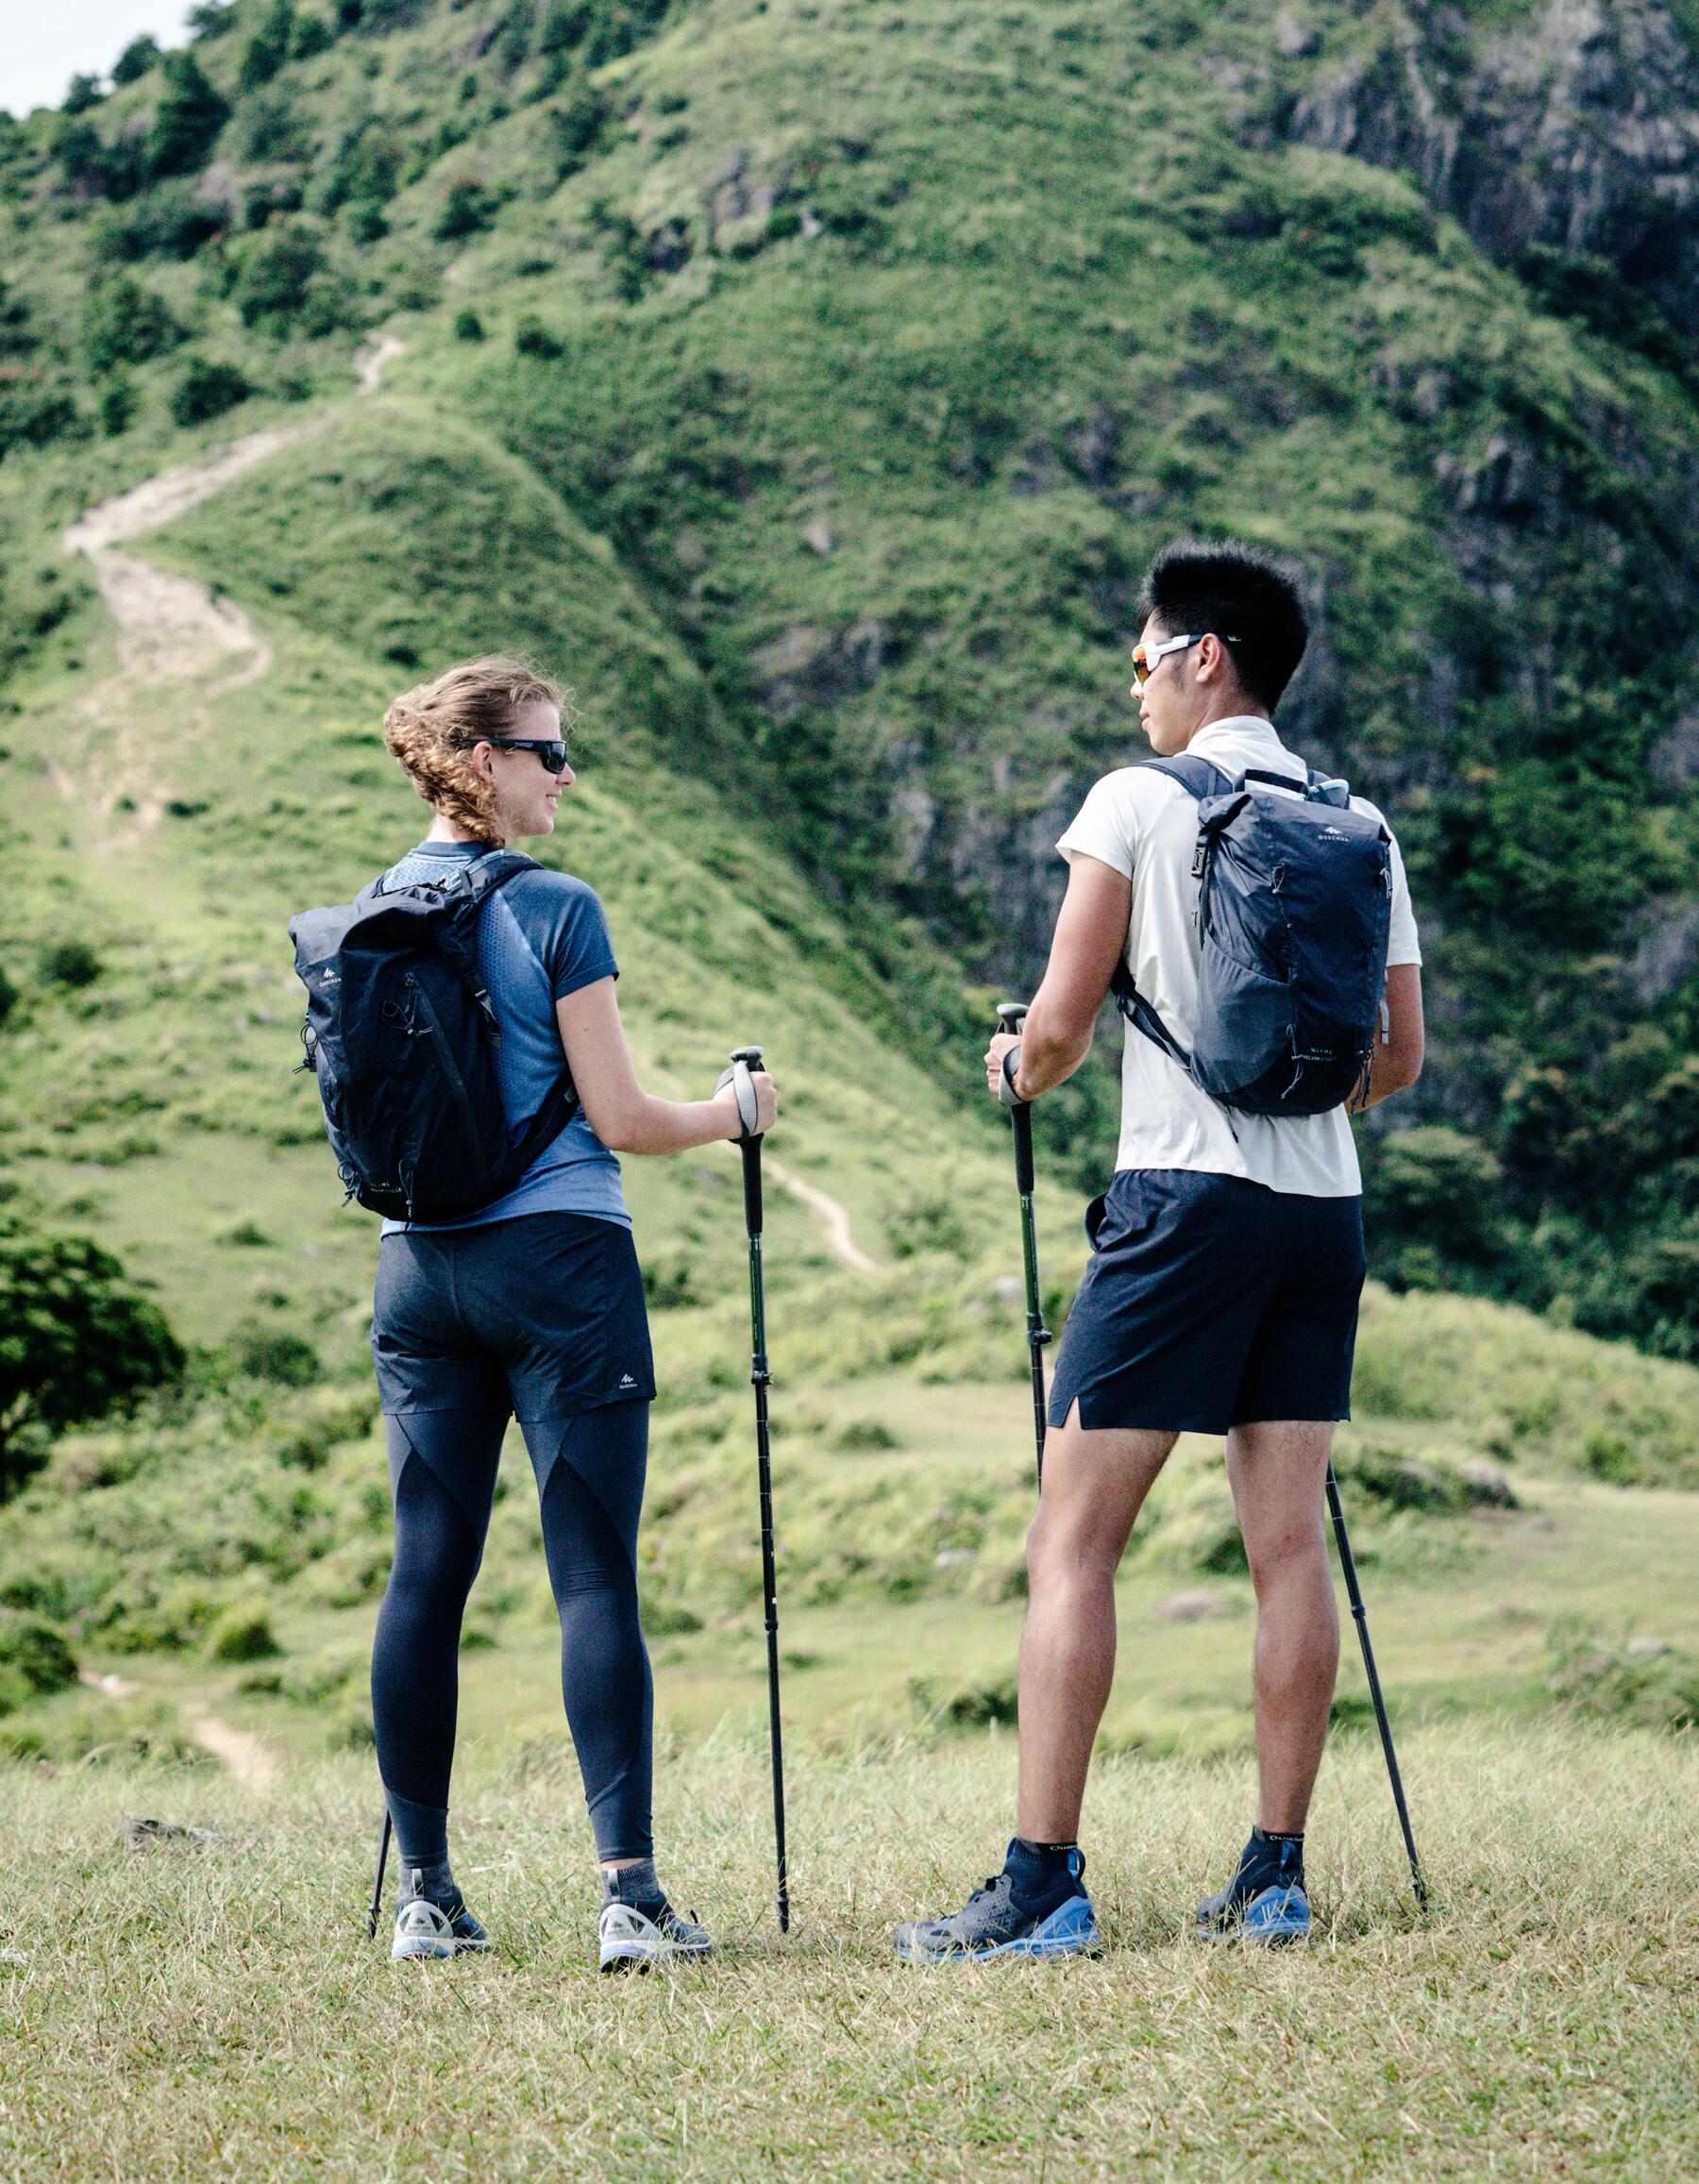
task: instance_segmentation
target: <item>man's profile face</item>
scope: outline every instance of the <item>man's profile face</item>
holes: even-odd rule
[[[1142,686],[1134,686],[1139,708],[1140,724],[1154,752],[1161,756],[1174,755],[1186,748],[1203,708],[1191,669],[1195,657],[1195,647],[1173,651],[1161,658]],[[1152,652],[1174,633],[1165,629],[1158,615],[1152,615],[1141,630],[1139,644]]]

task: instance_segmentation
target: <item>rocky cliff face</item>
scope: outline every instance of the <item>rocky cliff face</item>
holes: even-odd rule
[[[1458,219],[1480,247],[1500,260],[1513,260],[1533,246],[1598,257],[1652,297],[1684,333],[1699,333],[1699,65],[1669,8],[1656,0],[1560,0],[1520,22],[1479,28],[1456,7],[1408,1],[1379,17],[1379,34],[1353,51],[1316,56],[1313,79],[1290,108],[1289,133],[1303,142],[1415,176],[1429,202]]]

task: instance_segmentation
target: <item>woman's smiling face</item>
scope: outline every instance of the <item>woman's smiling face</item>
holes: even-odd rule
[[[498,825],[506,839],[545,835],[553,832],[559,798],[576,778],[569,764],[557,775],[549,772],[537,752],[481,746],[476,749],[474,762],[493,783]],[[506,734],[513,739],[549,741],[562,738],[560,713],[554,704],[536,699],[516,713]]]

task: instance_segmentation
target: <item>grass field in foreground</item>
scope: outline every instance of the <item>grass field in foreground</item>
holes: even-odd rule
[[[262,1800],[223,1776],[84,1771],[12,1780],[1,1822],[0,2172],[14,2179],[514,2178],[1685,2178],[1699,2169],[1699,1750],[1692,1741],[1475,1724],[1418,1734],[1405,1756],[1436,1904],[1426,1924],[1409,1910],[1377,1751],[1359,1739],[1329,1757],[1312,1829],[1312,1879],[1324,1928],[1311,1949],[1280,1957],[1205,1949],[1186,1938],[1190,1907],[1236,1849],[1252,1790],[1242,1763],[1112,1760],[1097,1775],[1086,1840],[1108,1949],[1102,1961],[920,1971],[892,1961],[887,1934],[898,1918],[942,1907],[995,1863],[1014,1783],[1009,1742],[793,1769],[794,1932],[781,1943],[774,1924],[761,1746],[723,1737],[663,1772],[664,1869],[719,1936],[719,1958],[691,1974],[628,1983],[598,1979],[588,1957],[595,1893],[570,1779],[493,1777],[462,1809],[462,1875],[500,1941],[490,1961],[394,1968],[361,1938],[370,1777],[352,1760],[292,1772]],[[225,1839],[209,1850],[127,1854],[112,1837],[123,1809],[215,1825]]]

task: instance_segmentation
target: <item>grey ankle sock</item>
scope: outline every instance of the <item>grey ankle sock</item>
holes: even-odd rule
[[[463,1900],[453,1877],[449,1861],[446,1858],[427,1864],[402,1867],[398,1902],[402,1904],[423,1899],[450,1913],[463,1907]]]
[[[602,1867],[603,1904],[616,1902],[638,1910],[647,1916],[653,1916],[657,1907],[664,1907],[666,1899],[660,1886],[653,1858],[646,1858],[620,1867]]]

